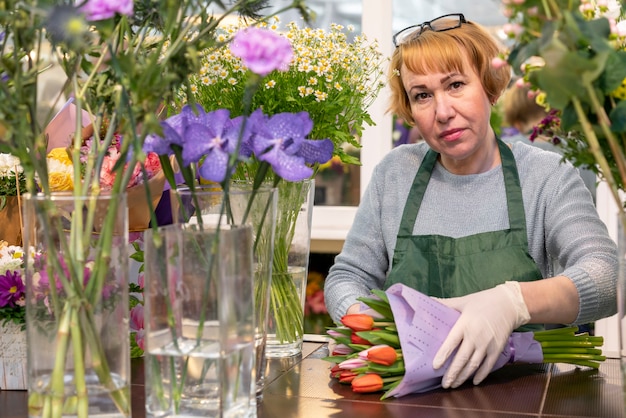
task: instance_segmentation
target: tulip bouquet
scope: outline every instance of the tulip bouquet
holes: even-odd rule
[[[374,291],[373,296],[359,299],[364,304],[360,313],[347,315],[342,318],[343,325],[329,329],[328,333],[336,344],[327,360],[335,364],[331,371],[331,376],[341,383],[351,384],[353,392],[364,393],[384,391],[382,399],[429,391],[440,387],[442,377],[451,363],[450,358],[442,368],[436,370],[432,368],[433,358],[460,314],[438,301],[402,284],[395,284],[386,291]],[[492,370],[496,370],[508,363],[568,363],[586,367],[597,368],[604,359],[600,347],[603,343],[603,338],[576,333],[576,326],[550,330],[513,333]]]

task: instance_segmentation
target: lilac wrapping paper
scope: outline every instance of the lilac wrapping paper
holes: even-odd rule
[[[412,393],[420,393],[438,388],[441,384],[441,379],[450,365],[455,353],[447,360],[443,367],[437,370],[432,367],[433,359],[459,316],[459,312],[424,294],[402,284],[394,284],[386,291],[398,331],[406,369],[405,375],[400,384],[386,395],[386,397],[399,397]],[[541,346],[533,337],[533,332],[517,332],[512,334],[505,348],[492,369],[496,370],[510,362],[542,363],[543,359]]]

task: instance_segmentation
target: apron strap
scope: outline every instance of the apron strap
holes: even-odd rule
[[[527,236],[525,215],[521,187],[515,160],[511,148],[498,138],[497,139],[502,162],[502,167],[507,201],[510,230],[518,232],[523,241],[527,243]],[[417,215],[423,199],[433,169],[437,161],[439,153],[429,149],[424,158],[415,177],[408,195],[400,225],[398,235],[403,235],[408,236],[413,235],[413,231]]]

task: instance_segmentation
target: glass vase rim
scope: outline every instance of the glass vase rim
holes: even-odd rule
[[[229,224],[223,223],[218,225],[216,224],[210,224],[202,226],[197,224],[181,223],[171,223],[173,224],[160,225],[155,228],[153,227],[148,228],[143,232],[149,232],[146,235],[146,239],[155,233],[159,233],[173,231],[179,231],[189,233],[214,233],[218,231],[220,232],[239,231],[243,229],[252,229],[253,226],[249,224]]]
[[[238,186],[244,185],[250,187],[245,189],[230,189],[229,187],[228,193],[232,195],[233,194],[239,195],[244,194],[248,194],[254,191],[257,193],[266,193],[270,194],[277,191],[279,189],[270,185],[262,184],[255,190],[251,182],[240,181],[232,183]],[[200,195],[223,194],[224,192],[223,188],[219,185],[196,185],[193,193]],[[185,186],[178,186],[173,190],[177,193],[191,193],[191,190],[189,186],[183,185]]]
[[[82,200],[86,201],[91,200],[109,200],[126,198],[126,192],[111,193],[110,191],[102,191],[97,194],[76,195],[73,191],[54,191],[47,194],[43,192],[38,192],[34,194],[30,193],[23,193],[21,196],[27,200],[39,201],[50,200],[66,201],[75,200]]]

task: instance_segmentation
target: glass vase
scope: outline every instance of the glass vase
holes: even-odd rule
[[[125,194],[78,197],[70,193],[54,193],[50,195],[28,195],[23,196],[28,364],[28,405],[30,417],[56,418],[63,417],[130,417],[130,368],[128,315],[128,213]]]
[[[221,417],[240,418],[249,417],[256,410],[254,404],[255,346],[252,241],[252,227],[221,224],[217,227],[186,224],[175,224],[145,231],[145,281],[144,286],[145,312],[145,384],[147,417]]]
[[[255,390],[258,398],[262,397],[266,374],[266,359],[265,355],[270,287],[274,239],[274,230],[277,202],[277,189],[263,186],[255,191],[250,183],[235,181],[230,184],[227,194],[219,186],[213,185],[197,186],[193,194],[188,187],[181,187],[171,191],[172,215],[174,223],[195,224],[201,222],[214,225],[220,217],[222,222],[231,225],[252,225],[254,237],[254,259],[255,347],[256,355]]]
[[[301,354],[304,331],[304,307],[306,292],[310,246],[312,214],[315,188],[315,181],[310,179],[298,182],[282,181],[278,187],[278,201],[270,298],[270,304],[266,356],[270,358],[288,357]]]

